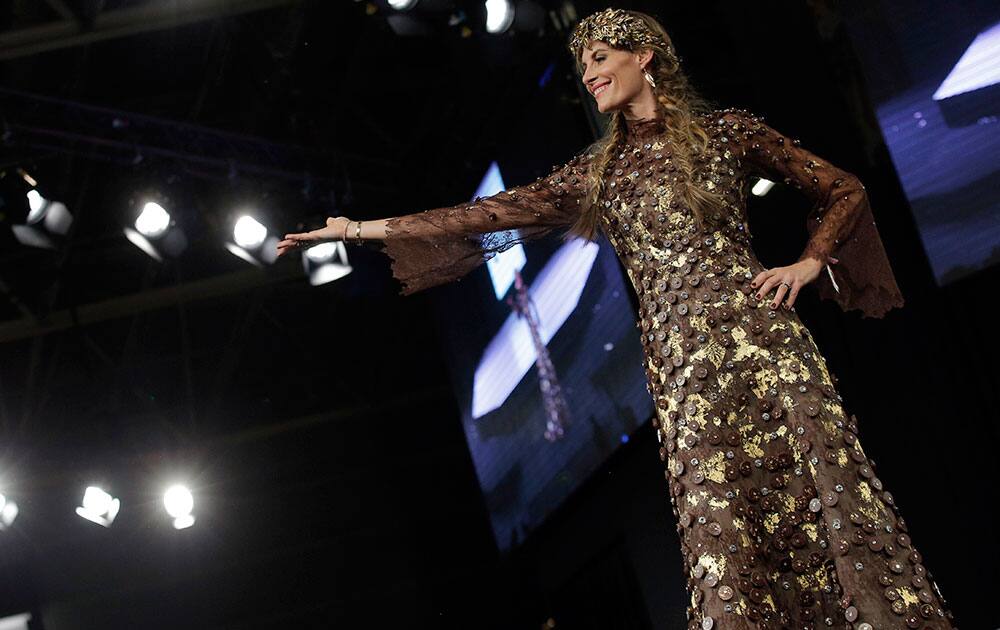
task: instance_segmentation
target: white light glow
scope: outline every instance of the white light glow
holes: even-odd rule
[[[759,196],[763,196],[774,186],[774,182],[764,178],[760,178],[754,185],[751,190],[752,194]]]
[[[102,489],[95,486],[89,486],[86,490],[80,507],[76,507],[76,513],[81,517],[106,527],[110,527],[120,509],[120,500],[113,497]]]
[[[331,260],[337,252],[337,247],[335,243],[331,242],[326,242],[314,246],[307,249],[305,253],[313,262],[325,262]]]
[[[29,624],[28,622],[32,620],[32,615],[29,613],[22,613],[1,618],[0,619],[0,630],[29,630]]]
[[[163,234],[169,226],[170,222],[170,214],[160,205],[154,202],[150,202],[145,204],[135,223],[136,230],[143,235],[150,238],[155,238]]]
[[[110,508],[113,498],[110,494],[95,486],[91,486],[86,489],[82,504],[85,510],[100,514],[105,514]]]
[[[48,202],[37,190],[33,189],[25,193],[29,204],[29,213],[27,219],[27,223],[32,224],[40,220],[44,212],[44,210]]]
[[[407,10],[411,8],[416,5],[417,0],[387,0],[390,7],[396,10],[403,11]]]
[[[0,493],[0,531],[10,527],[18,514],[18,506],[14,501],[7,498],[4,494]]]
[[[163,500],[165,508],[168,514],[175,519],[181,517],[190,515],[193,509],[193,496],[189,489],[182,485],[173,485],[165,491]]]
[[[192,526],[195,521],[195,517],[191,515],[186,515],[173,519],[173,525],[175,529],[184,529]]]
[[[129,241],[141,249],[148,255],[157,260],[162,262],[162,258],[159,253],[149,240],[137,231],[126,226],[123,231]]]
[[[486,0],[485,5],[487,13],[486,22],[486,28],[489,33],[502,33],[510,26],[514,18],[514,10],[509,0]]]
[[[345,276],[351,272],[353,268],[349,265],[332,262],[321,264],[310,273],[310,282],[311,286],[317,286],[331,282]]]
[[[267,236],[267,230],[263,225],[253,218],[248,215],[243,215],[237,221],[234,227],[234,240],[236,244],[243,248],[255,248],[262,244]]]

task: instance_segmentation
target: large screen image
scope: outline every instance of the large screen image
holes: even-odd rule
[[[875,3],[859,3],[856,11],[847,11],[849,30],[860,59],[884,138],[912,209],[929,260],[938,283],[942,286],[1000,261],[1000,67],[1000,5],[994,2],[973,1],[947,6],[925,0],[885,0]]]
[[[566,242],[554,235],[512,247],[493,258],[466,278],[441,292],[436,302],[468,444],[489,511],[498,548],[505,551],[519,544],[653,414],[652,400],[647,388],[639,333],[629,295],[630,289],[610,243],[603,238],[594,243],[578,239]],[[489,196],[505,189],[500,170],[493,162],[474,196]]]

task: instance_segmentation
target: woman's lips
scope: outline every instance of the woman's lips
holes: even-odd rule
[[[610,86],[610,82],[608,83],[598,87],[594,90],[594,94],[595,98],[605,91]]]

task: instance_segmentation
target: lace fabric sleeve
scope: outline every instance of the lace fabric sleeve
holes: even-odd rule
[[[738,155],[748,167],[746,173],[791,185],[807,196],[814,204],[807,217],[808,241],[798,260],[811,258],[824,263],[826,274],[821,273],[815,281],[819,298],[835,301],[845,311],[856,309],[865,317],[882,318],[890,308],[903,306],[904,302],[875,222],[864,185],[857,176],[837,167],[802,147],[798,139],[789,139],[766,124],[762,118],[744,110],[732,108],[724,111],[722,117],[730,127]],[[831,256],[839,260],[831,266]]]
[[[384,252],[390,257],[393,276],[402,284],[401,295],[409,295],[428,288],[460,279],[487,260],[518,243],[540,238],[557,228],[568,227],[575,222],[586,194],[586,172],[592,154],[584,152],[532,183],[508,189],[491,196],[452,206],[438,208],[387,219]]]

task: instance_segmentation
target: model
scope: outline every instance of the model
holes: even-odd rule
[[[681,542],[690,595],[689,628],[701,630],[758,628],[953,629],[953,618],[911,538],[896,502],[880,481],[859,440],[857,417],[847,415],[822,355],[793,308],[801,287],[814,282],[820,296],[874,318],[903,303],[861,182],[765,124],[763,118],[740,108],[714,109],[688,85],[667,32],[653,17],[636,11],[608,9],[585,18],[574,30],[569,45],[585,85],[610,121],[606,135],[545,178],[476,201],[373,222],[331,218],[322,230],[288,235],[279,245],[280,254],[325,240],[382,241],[404,295],[458,279],[509,245],[565,227],[567,236],[595,239],[601,230],[615,247],[637,295],[648,385],[655,402],[657,435]],[[765,269],[750,246],[746,206],[750,176],[792,184],[816,203],[808,218],[809,244],[792,265]]]

